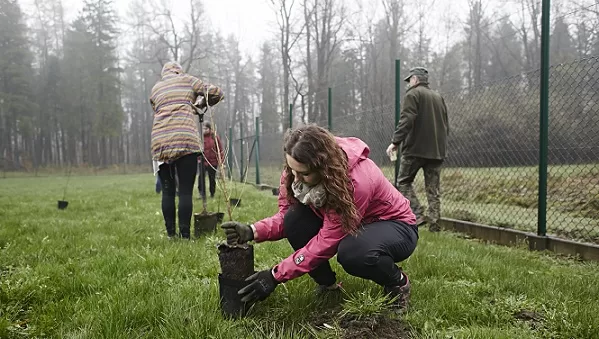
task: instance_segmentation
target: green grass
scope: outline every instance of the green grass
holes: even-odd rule
[[[314,282],[304,276],[280,286],[270,298],[256,305],[247,318],[236,321],[223,320],[219,312],[217,273],[219,266],[216,246],[224,239],[221,232],[192,241],[170,241],[166,239],[160,209],[160,197],[154,191],[154,177],[150,174],[71,177],[67,198],[69,205],[66,210],[58,210],[55,203],[62,198],[66,177],[13,178],[0,180],[0,338],[333,338],[347,336],[342,317],[388,317],[379,288],[373,283],[347,275],[333,259],[332,264],[342,281],[346,295],[314,296]],[[411,309],[402,319],[414,338],[599,338],[599,277],[599,266],[517,248],[487,245],[448,233],[432,234],[423,229],[415,254],[402,265],[410,277],[413,286]],[[249,222],[274,214],[277,200],[269,193],[247,188],[242,191],[242,206],[234,211],[234,219]],[[291,247],[284,241],[254,245],[256,270],[269,268],[291,253]],[[332,314],[328,329],[317,328],[314,320]],[[211,200],[208,209],[216,212],[218,200]],[[195,212],[201,211],[200,200],[194,199]]]
[[[97,167],[84,164],[73,167],[66,166],[50,166],[35,168],[29,164],[20,171],[0,171],[0,178],[4,179],[9,178],[38,177],[55,176],[66,175],[70,173],[74,175],[123,175],[145,173],[152,173],[152,163],[150,162],[145,165],[118,164],[106,166],[101,166]]]

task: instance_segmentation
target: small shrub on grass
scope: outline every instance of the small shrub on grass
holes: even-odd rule
[[[341,318],[347,317],[355,319],[372,318],[376,318],[385,314],[391,302],[382,292],[376,293],[357,292],[348,296],[343,305],[340,314]]]

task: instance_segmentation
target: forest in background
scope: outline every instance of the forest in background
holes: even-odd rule
[[[278,32],[261,44],[260,52],[256,57],[242,53],[236,35],[224,36],[215,28],[202,24],[206,14],[203,0],[189,0],[190,10],[186,19],[175,17],[166,2],[133,0],[126,16],[118,17],[111,0],[87,0],[74,20],[66,21],[63,0],[35,0],[33,8],[25,13],[16,0],[0,0],[0,165],[5,170],[30,170],[42,167],[83,166],[104,167],[116,164],[150,165],[150,134],[153,116],[148,97],[164,63],[169,60],[179,61],[187,72],[224,88],[226,100],[217,107],[214,119],[221,135],[231,126],[242,126],[248,131],[254,131],[254,117],[260,117],[262,134],[280,134],[288,125],[288,106],[295,105],[294,118],[297,123],[327,123],[327,89],[333,87],[335,120],[354,119],[361,122],[345,133],[372,135],[388,129],[393,120],[371,119],[377,111],[393,107],[395,86],[394,65],[396,59],[402,59],[402,73],[414,66],[428,66],[432,88],[445,94],[450,110],[453,149],[477,149],[482,152],[497,144],[500,137],[506,135],[523,140],[519,148],[534,155],[538,136],[538,70],[540,61],[541,1],[529,0],[502,1],[496,8],[481,0],[468,0],[468,11],[459,15],[449,12],[441,16],[440,31],[430,29],[430,11],[443,11],[441,0],[425,0],[414,3],[403,0],[379,0],[383,10],[376,15],[366,7],[369,1],[313,0],[270,0]],[[591,147],[591,155],[599,145],[595,105],[599,63],[591,57],[599,54],[599,1],[553,1],[551,17],[552,109],[560,125],[553,129],[554,142],[562,147]],[[521,161],[503,163],[490,161],[487,165],[519,165]],[[372,112],[368,117],[355,118],[357,112]],[[582,162],[584,156],[562,162]],[[463,165],[478,164],[474,161],[462,161]],[[584,134],[572,133],[587,128]]]

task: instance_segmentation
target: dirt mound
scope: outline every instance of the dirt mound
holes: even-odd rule
[[[316,315],[310,323],[314,328],[320,332],[329,331],[332,333],[340,334],[339,338],[348,339],[363,339],[367,338],[388,339],[393,338],[397,339],[410,338],[410,333],[408,327],[396,316],[392,313],[366,317],[358,317],[350,315],[342,316],[338,310],[332,310]]]
[[[524,322],[528,323],[531,328],[536,329],[540,328],[543,326],[543,322],[544,318],[542,314],[534,311],[523,309],[519,311],[514,313],[513,316],[514,318]]]

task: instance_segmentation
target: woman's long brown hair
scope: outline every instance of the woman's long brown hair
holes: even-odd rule
[[[347,155],[336,142],[335,138],[329,131],[316,125],[311,124],[287,131],[284,141],[284,152],[299,162],[308,166],[309,170],[319,173],[326,192],[326,202],[324,208],[328,210],[333,210],[339,215],[342,228],[347,233],[354,233],[358,227],[360,222],[354,199],[352,182],[349,176]],[[287,189],[287,200],[296,201],[291,187],[295,177],[287,164],[285,166],[286,174],[285,185]]]

